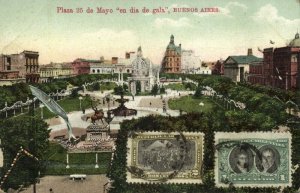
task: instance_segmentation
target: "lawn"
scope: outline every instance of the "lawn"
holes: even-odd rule
[[[107,82],[105,83],[100,85],[100,90],[103,91],[108,90],[112,90],[119,85],[115,84],[117,83],[111,82]]]
[[[95,153],[80,153],[74,154],[76,153],[69,154],[69,162],[70,168],[66,170],[66,157],[67,151],[63,147],[58,144],[54,143],[50,143],[49,148],[45,155],[45,159],[44,163],[46,168],[44,174],[47,175],[67,175],[76,173],[95,174],[103,174],[107,173],[110,163],[111,155],[112,154],[108,152],[98,153],[98,162],[99,168],[95,169]]]
[[[56,102],[65,110],[65,112],[80,111],[80,102],[78,98],[71,98],[69,97]],[[43,115],[44,119],[46,119],[54,117],[55,115],[51,112],[45,107],[43,109]],[[89,108],[90,108],[90,103],[87,97],[83,97],[82,101],[81,102],[82,108],[86,109]],[[35,114],[37,115],[41,115],[41,110],[42,109],[38,108],[35,110]]]
[[[181,109],[182,110],[186,112],[203,112],[207,113],[212,112],[215,103],[212,102],[211,99],[204,97],[204,96],[200,98],[195,98],[192,96],[185,96],[178,99],[173,99],[169,100],[168,104],[170,109],[179,110]],[[202,106],[198,105],[201,103],[205,104]]]

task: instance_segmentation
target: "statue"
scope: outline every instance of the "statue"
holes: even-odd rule
[[[86,117],[86,121],[90,118],[93,124],[96,124],[94,123],[98,120],[101,120],[102,124],[104,124],[103,119],[104,117],[105,119],[103,109],[99,109],[98,111],[98,108],[96,106],[95,107],[91,101],[92,110],[93,108],[94,112],[94,115]]]

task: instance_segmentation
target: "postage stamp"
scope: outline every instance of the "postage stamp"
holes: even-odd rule
[[[215,132],[215,139],[216,150],[215,155],[215,182],[217,187],[225,187],[231,185],[238,187],[270,187],[289,186],[292,184],[291,175],[291,133],[257,132],[245,132],[237,133]]]
[[[181,133],[177,132],[168,133],[158,132],[140,132],[131,134],[128,138],[127,149],[128,147],[127,162],[127,182],[132,183],[198,183],[202,183],[201,175],[203,158],[203,150],[204,134],[196,132],[185,132]]]

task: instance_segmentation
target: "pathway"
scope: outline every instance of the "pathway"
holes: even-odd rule
[[[165,116],[179,116],[179,110],[172,110],[167,108],[167,113],[164,113],[162,107],[162,100],[160,95],[155,96],[157,97],[151,96],[135,96],[134,99],[130,96],[126,96],[124,97],[130,100],[126,103],[125,102],[126,107],[136,109],[138,112],[137,116],[119,117],[115,117],[111,124],[111,130],[117,130],[120,128],[119,123],[126,119],[129,119],[143,117],[152,114],[159,114]],[[82,111],[72,112],[68,113],[69,120],[72,126],[78,128],[85,128],[91,124],[89,120],[88,122],[82,120],[81,117],[83,115]],[[65,129],[66,125],[62,118],[59,117],[54,120],[54,118],[46,120],[49,124],[49,129],[56,130]],[[182,91],[178,92],[176,91],[167,90],[167,93],[161,96],[167,101],[172,98],[177,98],[193,93],[193,91]],[[88,93],[92,96],[103,97],[107,94],[111,93],[111,90],[103,93],[99,92]],[[95,112],[91,109],[86,109],[85,114],[89,114]],[[102,109],[107,112],[107,106]],[[119,96],[113,95],[114,98],[119,98]],[[151,101],[151,106],[150,104]]]
[[[78,180],[74,181],[69,179],[69,176],[46,176],[40,179],[40,183],[37,184],[36,187],[37,192],[46,193],[50,193],[49,189],[51,188],[53,189],[53,193],[86,193],[104,193],[103,188],[104,184],[108,182],[108,178],[107,178],[103,175],[87,175],[87,176],[86,180]],[[23,193],[32,193],[33,191],[33,187],[32,185],[25,190],[21,191]]]

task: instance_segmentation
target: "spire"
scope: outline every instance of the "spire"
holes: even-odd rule
[[[299,33],[298,31],[295,35],[295,39],[299,39]]]
[[[142,57],[142,50],[141,46],[139,46],[137,52],[137,56]]]
[[[170,39],[170,43],[174,44],[174,35],[171,35]]]

